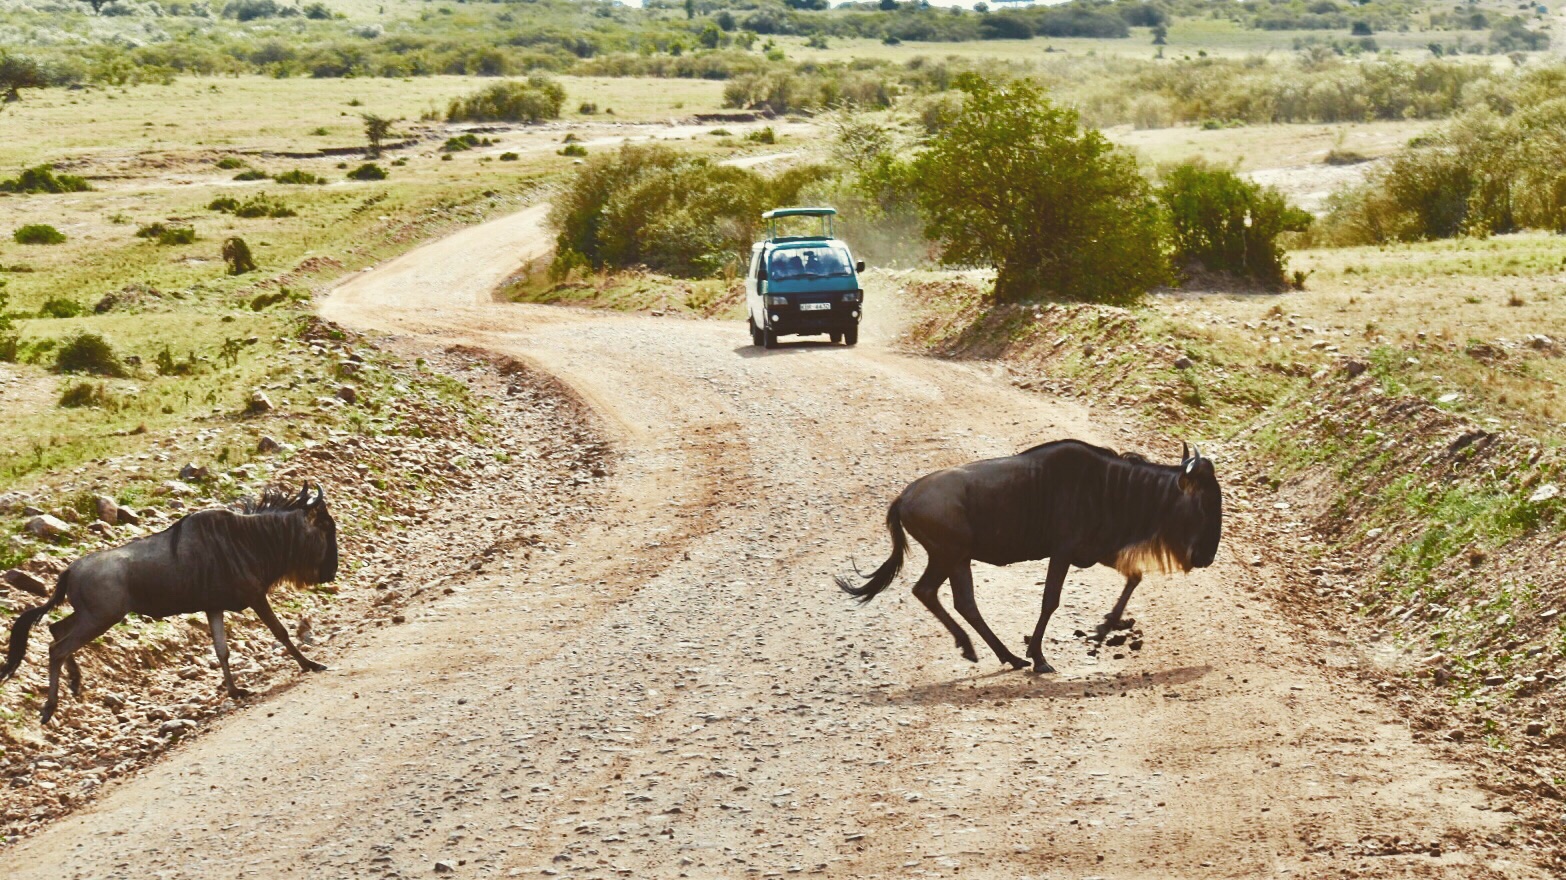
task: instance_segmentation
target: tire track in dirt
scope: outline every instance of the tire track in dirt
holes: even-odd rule
[[[828,577],[852,556],[885,554],[884,507],[907,481],[933,468],[1014,450],[1053,436],[1120,437],[1115,423],[1073,404],[1012,389],[983,367],[897,356],[875,332],[858,349],[798,342],[763,354],[737,326],[488,303],[488,291],[546,243],[539,207],[429,245],[343,286],[323,308],[335,321],[403,335],[405,345],[469,344],[517,358],[559,377],[602,416],[618,452],[601,518],[516,573],[484,573],[344,659],[339,669],[243,713],[83,812],[0,858],[6,877],[82,876],[414,876],[446,862],[458,876],[786,876],[792,872],[880,878],[960,872],[982,877],[1541,876],[1469,779],[1411,740],[1404,723],[1360,685],[1331,678],[1257,593],[1258,575],[1226,553],[1212,569],[1144,584],[1132,604],[1146,647],[1092,657],[1071,630],[1091,628],[1119,591],[1114,573],[1073,572],[1045,649],[1062,674],[1045,678],[962,663],[944,632],[900,585],[864,608],[837,594]],[[976,570],[979,601],[996,632],[1016,646],[1036,615],[1042,566]],[[890,291],[873,286],[874,308],[893,309]]]

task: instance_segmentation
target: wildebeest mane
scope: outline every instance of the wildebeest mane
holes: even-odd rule
[[[1150,571],[1168,572],[1188,571],[1192,568],[1187,549],[1164,541],[1162,533],[1163,513],[1179,496],[1179,466],[1158,464],[1135,452],[1119,453],[1112,449],[1072,440],[1047,442],[1027,450],[1023,454],[1069,445],[1090,453],[1100,460],[1103,468],[1077,472],[1084,476],[1089,473],[1102,477],[1102,485],[1077,485],[1078,499],[1066,505],[1078,516],[1090,521],[1103,519],[1084,530],[1090,533],[1132,535],[1131,541],[1118,548],[1112,548],[1114,568],[1125,576]]]
[[[182,570],[187,589],[198,595],[213,595],[227,590],[264,591],[281,584],[305,585],[315,583],[316,566],[328,551],[328,536],[308,524],[303,513],[309,505],[309,497],[268,486],[259,497],[242,499],[225,508],[199,510],[182,518],[169,528],[170,552]]]

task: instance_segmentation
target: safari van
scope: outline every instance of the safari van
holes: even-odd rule
[[[855,262],[847,245],[835,236],[836,209],[828,207],[799,207],[771,210],[762,215],[766,225],[766,238],[753,245],[746,278],[746,299],[749,327],[753,344],[769,349],[776,347],[779,336],[825,334],[834,342],[856,345],[864,297],[858,277],[865,267],[863,261]]]

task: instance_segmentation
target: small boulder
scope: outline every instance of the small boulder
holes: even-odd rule
[[[264,391],[257,389],[250,396],[246,404],[245,413],[249,415],[259,415],[274,410],[274,405]]]
[[[450,861],[437,861],[434,865],[434,872],[438,874],[448,874],[455,872],[455,867]]]
[[[1348,360],[1342,368],[1344,373],[1347,377],[1352,379],[1366,372],[1369,368],[1368,363],[1356,360]]]
[[[117,523],[121,525],[139,525],[142,519],[141,515],[136,512],[132,509],[127,507],[119,507],[116,514],[117,518]]]
[[[43,514],[34,517],[27,522],[24,527],[27,532],[36,537],[48,540],[53,540],[70,535],[71,528],[69,524],[58,518],[47,514]]]
[[[21,510],[22,515],[27,516],[37,516],[46,513],[43,509],[31,504],[23,506]]]
[[[96,517],[100,521],[111,524],[117,524],[119,520],[119,505],[110,497],[103,495],[97,495],[93,500]]]
[[[1181,356],[1172,363],[1174,367],[1179,370],[1185,370],[1190,368],[1193,366],[1193,362],[1189,357]]]
[[[18,569],[12,569],[0,574],[0,579],[13,588],[42,597],[47,597],[49,593],[46,583],[32,574]]]
[[[277,452],[281,449],[281,444],[273,438],[269,436],[264,436],[259,439],[256,449],[257,453],[262,454],[269,454]]]
[[[50,512],[51,515],[68,523],[75,524],[81,522],[82,518],[81,514],[73,508],[69,507],[61,507]]]
[[[351,386],[344,385],[336,389],[335,396],[340,400],[351,405],[357,403],[357,390]]]

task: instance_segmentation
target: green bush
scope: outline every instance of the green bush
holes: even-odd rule
[[[560,155],[570,157],[584,157],[589,154],[586,148],[577,144],[568,144],[556,152]]]
[[[535,123],[560,117],[565,98],[565,90],[557,83],[543,75],[532,75],[525,81],[509,81],[496,83],[466,97],[453,100],[448,107],[447,121],[499,121]]]
[[[1288,204],[1281,193],[1241,178],[1228,169],[1210,168],[1196,162],[1187,162],[1166,170],[1157,195],[1167,211],[1177,268],[1199,263],[1206,270],[1248,277],[1275,289],[1288,284],[1284,251],[1278,240],[1283,232],[1304,232],[1313,220],[1310,214]]]
[[[770,125],[763,128],[747,133],[745,137],[746,140],[754,143],[771,145],[776,143],[776,135],[774,130]]]
[[[347,178],[360,181],[368,181],[383,180],[388,177],[388,171],[373,163],[365,163],[347,173]]]
[[[625,145],[617,152],[592,156],[553,203],[549,220],[557,233],[557,260],[552,274],[560,278],[575,264],[594,268],[643,266],[677,275],[703,276],[737,264],[747,253],[764,210],[797,201],[801,188],[823,176],[819,167],[795,168],[771,178],[746,169],[720,165],[661,145]]]
[[[926,237],[940,244],[942,260],[950,264],[994,266],[997,271],[994,296],[1003,303],[1045,296],[1108,303],[1129,303],[1168,278],[1168,263],[1161,246],[1159,208],[1133,159],[1095,131],[1080,129],[1076,112],[1051,103],[1039,85],[1024,80],[998,84],[966,73],[956,80],[966,99],[958,116],[913,162],[913,190],[926,220]]]
[[[240,206],[238,200],[232,197],[223,196],[215,199],[207,206],[209,210],[226,213],[232,213]]]
[[[274,176],[272,179],[279,183],[286,184],[309,185],[323,185],[327,183],[326,179],[309,172],[297,168]]]
[[[103,383],[79,382],[65,387],[58,402],[59,406],[65,408],[82,408],[86,407],[103,408],[110,406],[111,399]]]
[[[155,239],[159,245],[180,245],[193,243],[196,237],[194,229],[187,226],[175,226],[167,225],[161,222],[155,222],[140,227],[135,234],[139,238]]]
[[[260,193],[235,206],[234,213],[236,217],[245,218],[258,218],[262,217],[283,218],[296,216],[296,212],[285,204],[262,193]]]
[[[86,373],[99,376],[122,377],[127,376],[127,370],[107,340],[95,333],[82,332],[66,339],[56,352],[55,371],[62,373]]]
[[[445,153],[451,153],[469,150],[479,146],[488,145],[492,142],[488,139],[469,133],[448,138],[441,148]]]
[[[499,161],[507,162],[512,161],[519,161],[519,153],[507,151],[502,153],[498,157]]]
[[[18,228],[13,234],[13,238],[17,243],[27,245],[49,245],[62,243],[66,240],[66,236],[51,225],[43,224],[29,224]]]
[[[225,170],[230,170],[246,168],[248,164],[243,160],[233,156],[229,156],[221,159],[215,164],[217,168]]]
[[[67,174],[55,174],[52,167],[47,164],[24,170],[16,179],[0,181],[0,191],[23,194],[47,193],[52,194],[85,191],[92,189],[84,178]]]
[[[235,175],[234,181],[252,181],[269,179],[269,175],[262,171],[254,169],[248,169]]]
[[[38,313],[39,318],[71,318],[78,317],[86,311],[85,307],[77,301],[55,297],[47,300],[40,306]]]
[[[4,291],[5,282],[0,280],[0,362],[16,362],[19,346],[19,336],[14,329],[14,317],[9,311],[9,294]]]

